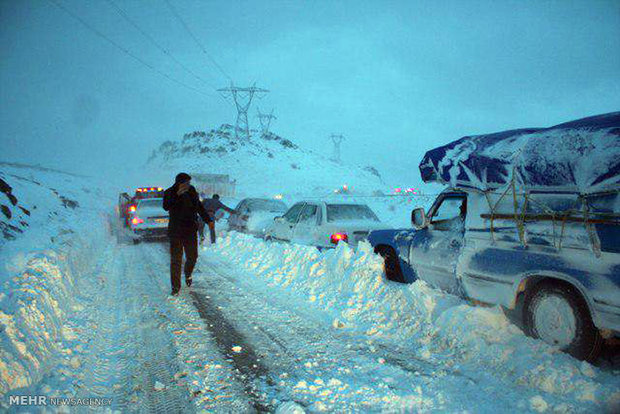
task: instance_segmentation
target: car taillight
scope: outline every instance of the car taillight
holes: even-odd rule
[[[129,208],[130,213],[131,212],[135,212],[136,211],[136,207],[135,205],[131,205]]]
[[[136,225],[142,223],[144,223],[144,220],[140,218],[136,217],[135,216],[132,220],[132,224]]]
[[[344,233],[335,233],[331,235],[330,239],[332,244],[337,244],[341,241],[348,242],[348,235]]]

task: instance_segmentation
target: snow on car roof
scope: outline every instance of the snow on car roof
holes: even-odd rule
[[[436,182],[453,186],[473,187],[485,190],[500,187],[511,182],[513,178],[520,184],[532,189],[551,189],[586,193],[620,189],[620,111],[567,122],[548,128],[527,128],[475,136],[467,136],[444,146],[428,151],[420,164],[421,177],[426,182]]]

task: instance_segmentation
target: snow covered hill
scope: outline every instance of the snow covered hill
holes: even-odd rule
[[[262,136],[257,132],[253,132],[249,140],[235,140],[234,127],[225,123],[217,129],[206,132],[198,131],[186,134],[179,141],[167,141],[151,153],[147,165],[155,177],[167,183],[176,172],[227,174],[237,181],[237,192],[239,196],[272,196],[280,193],[299,197],[318,196],[330,193],[346,184],[358,194],[370,194],[375,191],[387,191],[378,170],[371,166],[362,167],[343,164],[332,161],[326,156],[303,149],[291,141],[272,133]],[[331,148],[325,148],[325,154],[331,154]]]
[[[74,210],[85,207],[77,200],[86,197],[96,203],[93,197],[102,195],[101,188],[93,186],[92,179],[44,167],[2,162],[0,166],[0,195],[0,226],[0,249],[7,240],[16,239],[23,233],[34,227],[34,233],[39,235],[39,239],[43,242],[48,238],[53,238],[69,230],[73,225],[71,217],[79,213]]]

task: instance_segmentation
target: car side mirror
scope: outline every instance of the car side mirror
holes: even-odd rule
[[[424,228],[426,225],[426,217],[425,212],[423,208],[416,208],[412,211],[411,216],[411,220],[413,227],[419,230],[420,229]]]

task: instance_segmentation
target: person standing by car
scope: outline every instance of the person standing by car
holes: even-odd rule
[[[220,197],[218,194],[214,194],[211,198],[205,198],[203,201],[203,206],[210,216],[212,220],[209,222],[207,224],[209,228],[211,244],[216,244],[216,237],[215,226],[216,214],[221,208],[231,214],[239,214],[236,210],[230,208],[225,205],[220,201]]]
[[[172,295],[178,295],[181,288],[181,270],[183,259],[183,252],[185,252],[186,259],[184,269],[186,285],[191,287],[192,281],[192,273],[198,257],[197,236],[198,227],[197,220],[197,214],[208,224],[213,220],[200,201],[196,189],[190,185],[191,176],[185,173],[179,173],[176,177],[174,185],[165,191],[163,201],[163,207],[169,214],[168,234],[170,241],[170,253],[171,257],[170,268]]]

